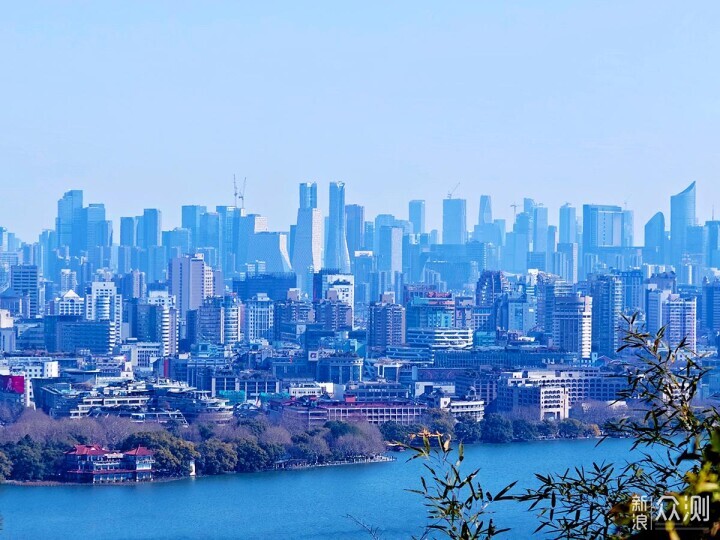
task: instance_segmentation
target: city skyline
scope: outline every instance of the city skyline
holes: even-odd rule
[[[490,211],[494,220],[505,220],[507,230],[511,231],[515,218],[523,209],[523,201],[532,201],[539,208],[547,210],[547,224],[561,230],[562,213],[569,204],[581,228],[583,217],[583,206],[609,206],[631,211],[634,216],[632,232],[635,246],[644,246],[645,225],[660,213],[664,215],[666,231],[671,231],[671,200],[693,187],[696,191],[703,186],[692,180],[680,185],[675,192],[664,194],[653,200],[662,202],[664,208],[649,208],[647,220],[639,219],[637,211],[630,205],[591,202],[587,200],[581,200],[577,203],[566,201],[555,207],[523,194],[518,194],[514,203],[508,207],[510,213],[503,213],[503,206],[498,211],[494,193],[483,193],[471,200],[453,193],[451,199],[465,202],[467,229],[467,241],[471,240],[473,227],[480,222],[482,201],[488,198],[492,201]],[[303,186],[315,185],[312,202],[323,218],[329,218],[330,208],[328,189],[336,181],[322,182],[310,181],[295,182],[293,193],[286,193],[295,207],[286,227],[280,227],[267,215],[257,211],[243,200],[237,208],[243,207],[247,214],[261,216],[267,223],[269,230],[287,233],[298,223],[298,186],[301,186],[300,205],[303,209],[307,208],[303,196],[309,201],[310,194],[302,194]],[[431,201],[409,197],[399,213],[381,212],[375,214],[369,211],[364,201],[346,197],[346,182],[339,182],[343,187],[344,206],[359,206],[363,208],[365,218],[372,221],[376,216],[393,215],[397,220],[411,221],[409,204],[419,201],[423,202],[423,221],[426,233],[437,231],[441,240],[443,232],[443,206],[450,192],[446,192],[441,198]],[[201,204],[196,201],[186,201],[179,207],[152,206],[137,210],[141,218],[145,212],[160,210],[162,230],[167,231],[183,227],[182,208],[201,208],[205,211],[213,211],[217,208],[233,208],[234,198],[226,206],[216,202]],[[104,207],[103,219],[112,222],[113,245],[122,245],[123,220],[132,212],[121,211],[111,212],[106,201],[92,200],[82,188],[69,187],[62,192],[65,197],[79,192],[81,201],[91,207]],[[53,223],[28,237],[23,236],[13,224],[0,221],[0,227],[16,235],[20,241],[32,243],[45,231],[58,228],[57,215],[54,208],[47,218]],[[713,204],[710,215],[704,215],[700,209],[703,205],[703,197],[698,195],[693,203],[693,218],[697,224],[715,220]],[[427,221],[428,208],[441,212],[437,223]],[[159,238],[155,245],[162,243]],[[56,198],[54,207],[59,203]]]

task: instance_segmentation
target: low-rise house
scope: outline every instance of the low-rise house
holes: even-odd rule
[[[65,462],[64,478],[72,482],[97,484],[104,483],[152,481],[153,451],[141,446],[123,453],[105,449],[98,445],[75,445],[73,449],[65,453]]]

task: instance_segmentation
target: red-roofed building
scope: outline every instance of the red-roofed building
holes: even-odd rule
[[[65,478],[69,481],[83,483],[108,483],[150,481],[152,477],[153,451],[141,446],[124,453],[107,450],[98,445],[75,445],[73,449],[65,453]]]

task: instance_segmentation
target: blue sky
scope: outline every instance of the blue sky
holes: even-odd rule
[[[0,25],[0,159],[2,179],[0,223],[29,240],[53,223],[57,200],[66,189],[84,188],[87,202],[104,202],[111,217],[140,214],[144,207],[161,207],[166,228],[179,224],[180,204],[232,204],[232,175],[247,176],[246,207],[270,217],[271,228],[285,230],[295,218],[298,182],[317,180],[326,211],[328,181],[345,180],[348,201],[366,205],[368,215],[389,212],[405,218],[409,198],[426,198],[428,225],[440,228],[442,197],[459,181],[456,196],[468,199],[469,228],[476,220],[480,194],[492,194],[496,217],[512,217],[510,205],[528,195],[550,207],[551,221],[557,221],[557,209],[563,202],[625,204],[636,211],[637,230],[657,209],[668,211],[670,194],[698,181],[698,216],[705,221],[720,198],[720,121],[718,3],[598,2],[410,2],[15,2],[4,6]]]

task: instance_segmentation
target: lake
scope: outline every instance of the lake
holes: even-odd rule
[[[421,532],[425,517],[421,497],[404,490],[418,487],[422,461],[406,462],[409,452],[396,454],[397,462],[328,467],[289,471],[230,475],[145,484],[105,486],[0,486],[0,513],[3,519],[2,538],[22,539],[41,538],[162,539],[202,538],[215,539],[326,538],[371,539],[348,515],[380,529],[383,540],[405,539]],[[631,441],[626,439],[605,440],[598,448],[595,440],[546,441],[497,445],[474,445],[466,448],[466,472],[480,466],[483,489],[495,491],[514,480],[525,486],[532,484],[534,473],[559,472],[566,468],[604,460],[620,463],[627,457]],[[501,538],[529,538],[536,525],[535,517],[515,502],[494,506],[497,526],[513,528]]]

